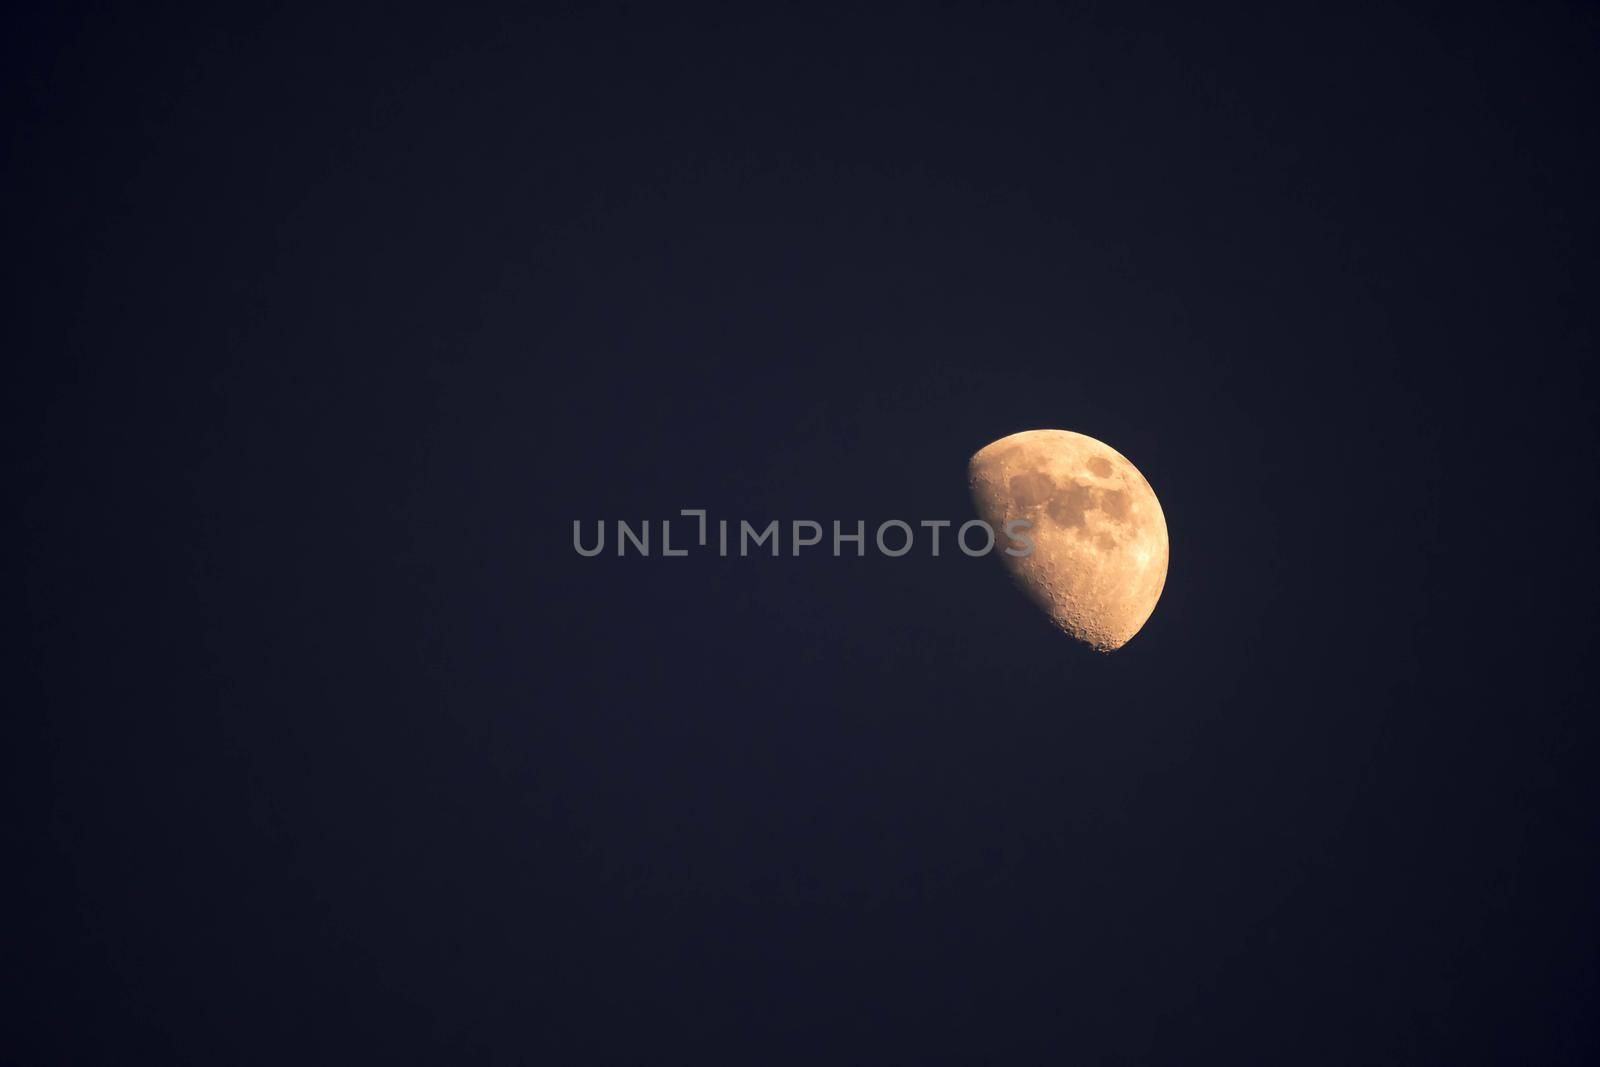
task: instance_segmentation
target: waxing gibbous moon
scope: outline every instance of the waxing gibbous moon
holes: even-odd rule
[[[1033,528],[1019,531],[1034,541],[1033,551],[1024,557],[1001,554],[1014,579],[1063,632],[1105,653],[1122,646],[1139,631],[1152,613],[1163,589],[1168,565],[1168,536],[1164,515],[1153,489],[1133,464],[1110,446],[1084,435],[1064,430],[1031,430],[1007,436],[982,448],[969,461],[969,483],[977,513],[999,533],[1011,519],[1029,519]]]

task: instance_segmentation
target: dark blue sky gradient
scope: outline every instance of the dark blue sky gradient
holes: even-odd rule
[[[1019,5],[813,10],[813,5],[470,14],[423,8],[50,7],[7,12],[9,360],[21,617],[8,730],[4,1063],[1572,1063],[1599,1056],[1594,699],[1596,158],[1594,9],[1553,3],[1390,10]],[[1159,492],[1173,539],[1168,588],[1144,632],[1112,658],[1070,646],[984,561],[961,557],[578,559],[571,520],[664,518],[693,506],[733,520],[966,518],[965,460],[995,437],[1037,426],[1084,431],[1127,454]]]

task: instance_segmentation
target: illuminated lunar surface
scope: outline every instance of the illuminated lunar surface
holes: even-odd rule
[[[1093,438],[1063,430],[1031,430],[1007,436],[984,447],[969,461],[969,483],[977,511],[996,531],[996,550],[1019,585],[1065,633],[1103,652],[1120,648],[1138,632],[1151,615],[1164,586],[1168,563],[1168,537],[1164,515],[1152,488],[1136,468],[1116,450]],[[1005,537],[1004,524],[1016,518],[1032,521],[1033,553],[1024,557],[1010,557],[1002,549],[1020,547]]]

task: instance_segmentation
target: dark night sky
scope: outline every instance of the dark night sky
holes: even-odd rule
[[[835,15],[809,5],[477,14],[380,6],[22,6],[5,15],[11,483],[21,533],[14,694],[5,717],[7,918],[0,950],[0,1063],[567,1063],[1580,1064],[1600,1059],[1600,814],[1594,693],[1598,18],[1593,6],[1529,4],[1406,10],[1017,5],[884,7]],[[1144,632],[1111,658],[1071,646],[983,559],[577,558],[571,520],[662,518],[696,505],[733,520],[966,518],[965,459],[993,438],[1035,426],[1081,430],[1122,450],[1157,488],[1173,537],[1168,587]]]

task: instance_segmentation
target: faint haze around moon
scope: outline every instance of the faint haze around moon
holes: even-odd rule
[[[1134,465],[1109,445],[1079,433],[1049,429],[1019,432],[986,445],[969,461],[969,484],[978,514],[997,530],[1013,519],[1029,519],[1035,548],[1028,556],[1002,556],[1016,581],[1064,632],[1100,651],[1109,652],[1126,644],[1150,618],[1164,586],[1170,554],[1164,513],[1150,485]]]

